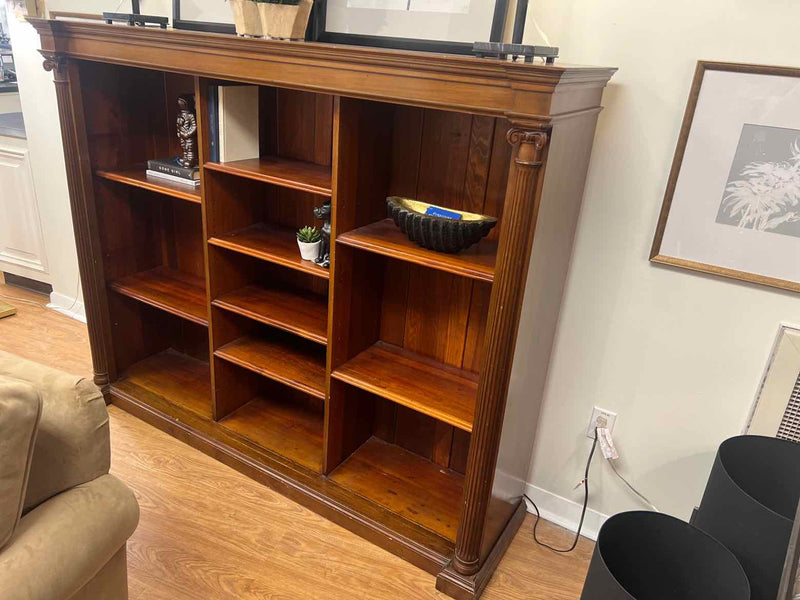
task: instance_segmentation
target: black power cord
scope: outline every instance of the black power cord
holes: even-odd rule
[[[588,458],[585,469],[583,481],[584,491],[584,500],[579,524],[572,545],[567,549],[558,549],[540,541],[537,536],[537,528],[541,518],[538,507],[532,499],[524,493],[523,496],[533,507],[536,513],[536,520],[533,527],[533,538],[536,543],[554,552],[561,553],[569,553],[575,549],[579,540],[587,509],[589,493],[588,480],[589,472],[591,464],[596,448],[598,440],[597,429],[595,429],[595,434],[593,443]]]

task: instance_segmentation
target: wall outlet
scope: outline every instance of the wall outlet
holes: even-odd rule
[[[594,439],[595,435],[595,429],[598,427],[605,427],[612,433],[617,416],[618,414],[596,406],[593,409],[590,422],[586,432],[586,437]]]

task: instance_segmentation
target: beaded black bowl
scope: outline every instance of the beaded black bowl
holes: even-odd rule
[[[457,253],[475,244],[488,234],[497,223],[497,218],[445,208],[411,199],[392,196],[387,198],[388,213],[394,222],[409,239],[424,248],[445,253]]]

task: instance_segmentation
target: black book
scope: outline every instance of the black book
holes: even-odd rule
[[[213,162],[219,162],[219,137],[218,94],[218,85],[208,85],[208,97],[207,101],[208,109],[209,131],[210,131],[209,140],[210,154],[209,159]]]
[[[148,160],[147,165],[149,170],[158,172],[184,179],[192,181],[199,180],[199,167],[194,167],[190,168],[184,167],[178,163],[177,158],[169,158],[167,159],[154,159]]]

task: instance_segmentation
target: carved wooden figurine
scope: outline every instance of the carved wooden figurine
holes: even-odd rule
[[[178,101],[179,110],[177,120],[177,128],[178,136],[183,153],[183,157],[178,157],[177,160],[182,167],[192,168],[197,166],[197,126],[194,96],[189,94],[179,96]]]
[[[321,229],[322,241],[317,259],[314,262],[325,268],[329,268],[330,262],[330,245],[331,225],[330,221],[331,209],[331,203],[330,199],[318,207],[314,208],[314,214],[317,219],[323,220],[323,225]]]

